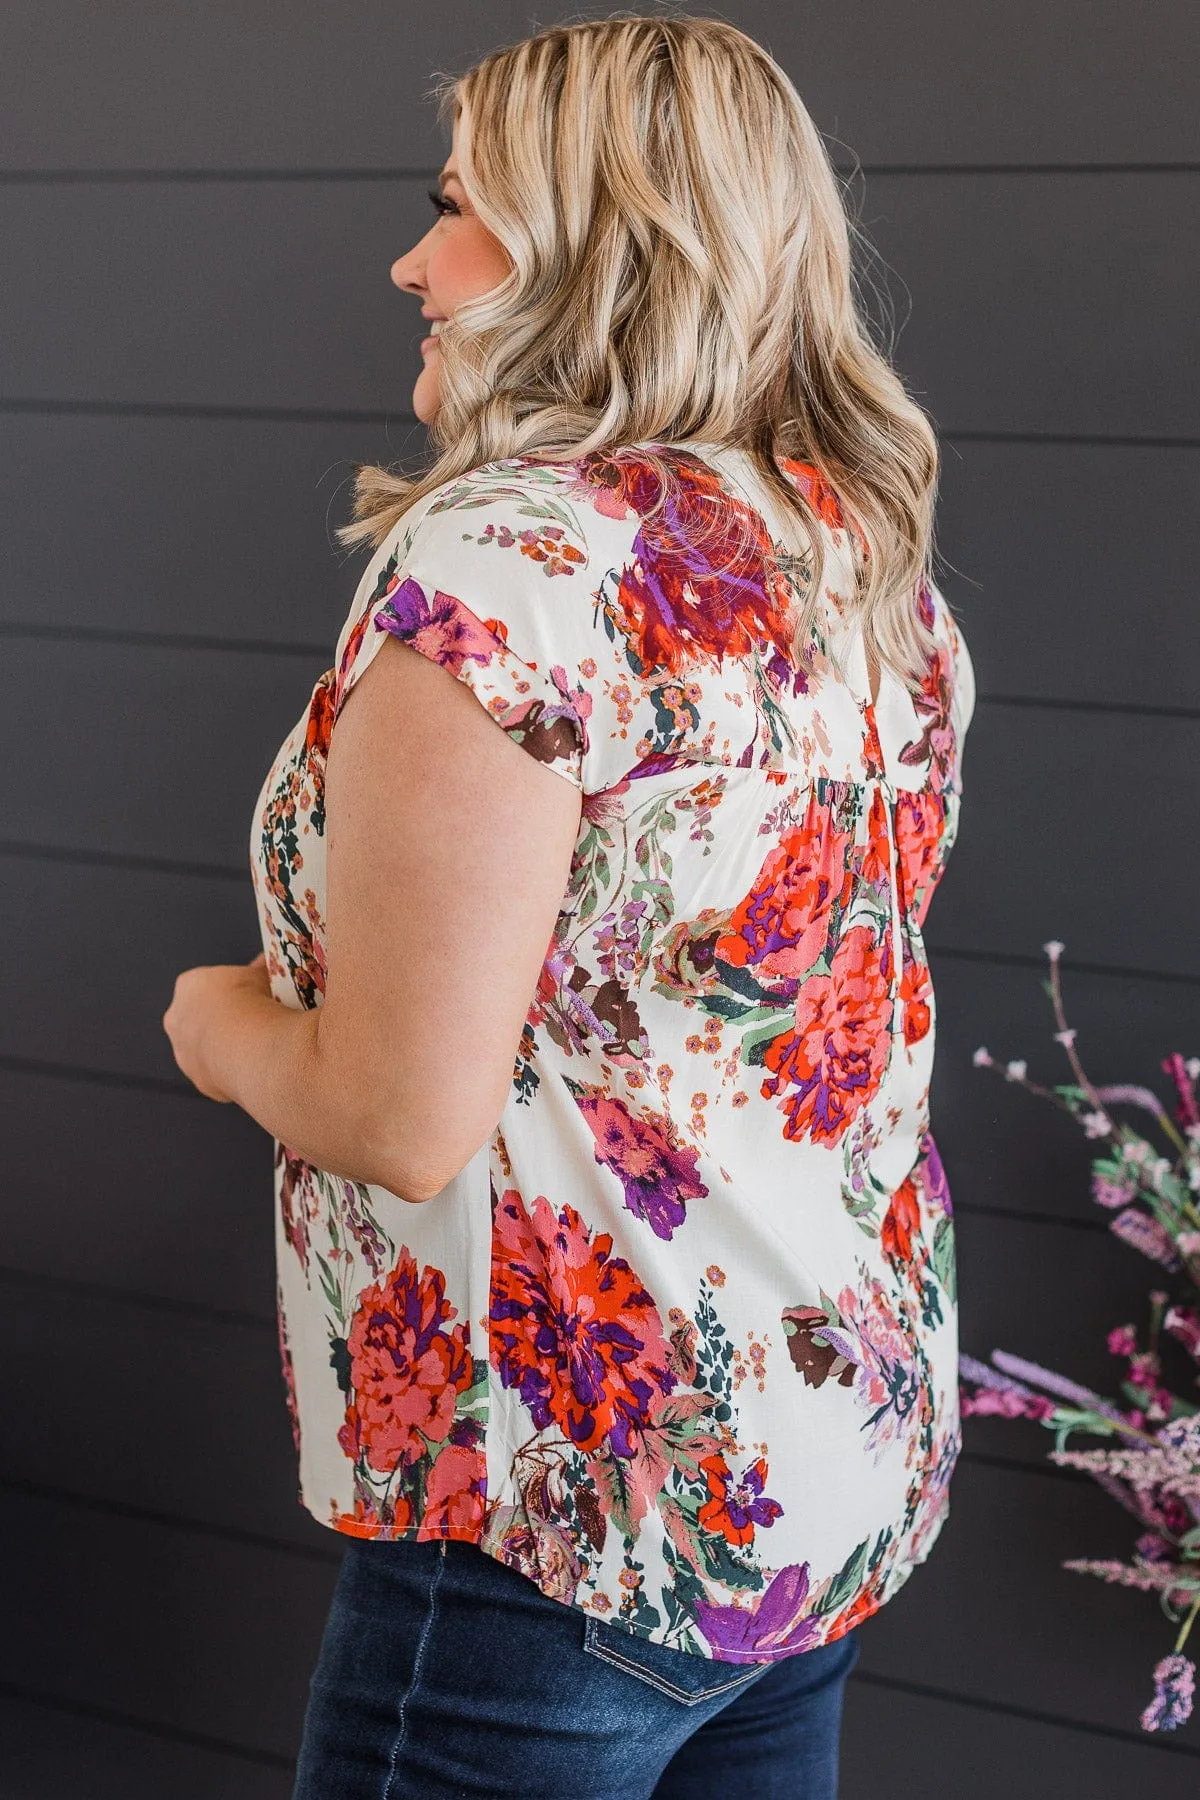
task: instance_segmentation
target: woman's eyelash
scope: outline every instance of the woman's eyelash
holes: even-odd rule
[[[458,209],[454,202],[446,198],[431,188],[427,192],[428,197],[439,214],[457,213]]]

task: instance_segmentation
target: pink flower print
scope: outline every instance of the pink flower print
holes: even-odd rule
[[[422,1539],[451,1536],[476,1540],[484,1515],[486,1484],[486,1461],[481,1448],[450,1442],[442,1449],[430,1469],[426,1485],[425,1510],[417,1536]]]
[[[337,1440],[348,1457],[361,1456],[378,1473],[389,1474],[425,1455],[429,1444],[444,1442],[453,1426],[458,1395],[472,1383],[472,1367],[466,1322],[447,1329],[457,1310],[445,1300],[445,1275],[429,1266],[419,1275],[412,1253],[402,1247],[397,1265],[383,1281],[365,1288],[360,1296],[347,1341],[351,1394]]]
[[[812,1141],[833,1146],[840,1142],[853,1120],[880,1087],[890,1054],[891,1003],[881,953],[869,928],[859,926],[847,932],[837,946],[829,974],[813,974],[797,995],[795,1026],[769,1044],[762,1059],[771,1073],[762,1085],[763,1096],[779,1095],[786,1117],[785,1136],[793,1139],[811,1135]]]
[[[655,1235],[667,1241],[684,1220],[686,1202],[704,1197],[709,1190],[697,1175],[698,1152],[693,1146],[680,1144],[666,1115],[646,1113],[634,1117],[622,1102],[598,1089],[587,1091],[570,1082],[581,1113],[594,1135],[596,1161],[613,1172],[622,1184],[627,1209],[650,1225]]]
[[[802,825],[787,833],[766,857],[747,896],[733,908],[727,930],[716,940],[715,955],[730,965],[753,968],[763,980],[800,981],[825,952],[834,904],[846,902],[853,879],[848,860],[854,834],[839,829],[828,801],[819,803],[815,787]]]

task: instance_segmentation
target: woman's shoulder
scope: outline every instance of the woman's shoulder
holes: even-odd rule
[[[551,461],[524,455],[493,459],[437,484],[399,522],[403,558],[431,565],[433,559],[475,572],[502,574],[521,585],[533,574],[549,580],[574,577],[595,561],[605,563],[637,532],[637,510],[606,476],[596,458]]]

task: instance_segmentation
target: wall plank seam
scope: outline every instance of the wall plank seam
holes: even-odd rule
[[[89,1704],[73,1698],[7,1681],[0,1681],[0,1697],[10,1698],[72,1716],[121,1726],[169,1741],[222,1753],[249,1763],[286,1771],[294,1769],[296,1759],[279,1756],[271,1752],[206,1734],[192,1732],[115,1709]]]
[[[1013,1718],[1020,1718],[1094,1736],[1103,1737],[1193,1759],[1200,1759],[1200,1748],[1172,1742],[1143,1733],[1102,1725],[1012,1703],[996,1701],[984,1696],[963,1694],[859,1668],[851,1672],[851,1680],[928,1698],[933,1698]]]

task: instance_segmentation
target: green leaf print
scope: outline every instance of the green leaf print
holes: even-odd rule
[[[955,1305],[957,1301],[957,1291],[954,1224],[951,1216],[945,1214],[939,1221],[935,1229],[933,1243],[933,1260],[935,1273],[951,1305]]]
[[[841,1569],[830,1578],[828,1585],[813,1610],[821,1614],[837,1611],[853,1597],[862,1583],[867,1561],[869,1540],[863,1540],[854,1550]]]

